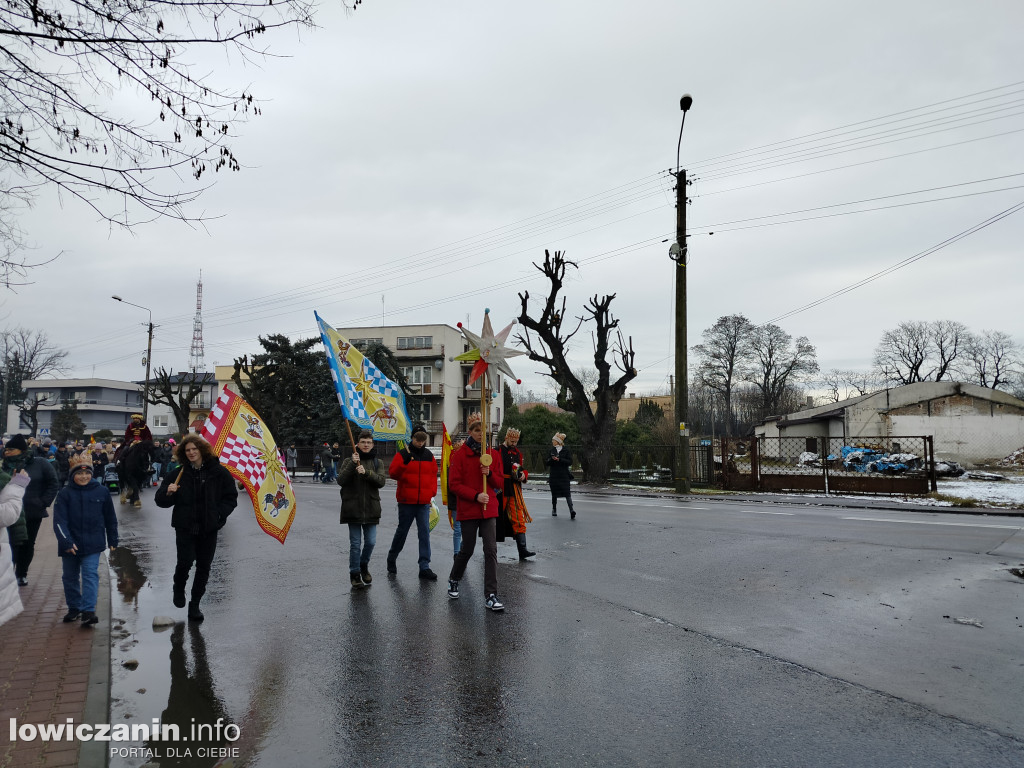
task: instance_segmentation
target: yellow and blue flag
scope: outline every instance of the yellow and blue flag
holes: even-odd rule
[[[344,416],[361,427],[372,431],[375,439],[387,441],[409,441],[411,434],[411,424],[406,411],[404,394],[398,385],[389,379],[353,345],[315,313],[340,405]]]

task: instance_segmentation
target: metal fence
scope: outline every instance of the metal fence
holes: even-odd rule
[[[672,487],[675,481],[674,473],[676,445],[652,445],[632,448],[613,448],[608,482],[614,484]],[[697,486],[709,486],[720,482],[714,467],[713,446],[709,445],[690,445],[691,484]],[[524,456],[524,463],[531,476],[546,477],[548,471],[543,462],[550,450],[550,446],[520,445],[520,449]],[[574,458],[573,471],[578,478],[582,477],[580,446],[569,446]]]
[[[729,490],[790,491],[810,491],[826,493],[925,494],[936,489],[935,460],[932,438],[928,436],[893,437],[848,441],[840,438],[790,437],[763,437],[751,440],[748,447],[739,441],[723,441],[722,454],[726,458],[722,486]]]

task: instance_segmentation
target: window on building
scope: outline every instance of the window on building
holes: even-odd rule
[[[87,391],[77,391],[73,392],[70,398],[71,399],[79,403],[84,403],[87,398]]]
[[[165,415],[159,416],[153,416],[153,426],[159,428],[164,428],[168,427],[169,421],[169,416]]]
[[[403,366],[401,369],[402,373],[407,379],[410,384],[428,384],[432,382],[431,375],[432,366]]]
[[[430,349],[432,346],[432,336],[417,336],[401,337],[397,337],[397,349],[401,350],[422,349]]]
[[[361,350],[365,350],[370,344],[383,344],[383,338],[354,338],[349,340],[352,345]]]
[[[432,417],[431,403],[423,403],[420,407],[419,418],[424,421],[430,421]]]

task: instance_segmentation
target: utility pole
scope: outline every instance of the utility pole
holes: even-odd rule
[[[693,101],[689,94],[685,94],[680,101],[680,107],[683,113],[677,149],[676,184],[676,204],[677,208],[676,241],[670,249],[670,257],[675,263],[675,302],[676,308],[675,333],[675,419],[678,426],[676,461],[674,469],[675,489],[678,493],[689,493],[691,489],[691,476],[688,420],[687,311],[687,239],[686,230],[687,188],[686,171],[680,168],[679,153],[686,114]]]
[[[152,349],[153,334],[154,326],[150,317],[148,328],[148,342],[146,360],[146,370],[143,397],[143,423],[148,425],[148,407],[149,403],[148,399],[150,386],[150,376]]]

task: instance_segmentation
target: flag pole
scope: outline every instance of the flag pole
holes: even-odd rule
[[[481,377],[481,424],[483,427],[483,440],[481,446],[481,465],[485,467],[490,466],[491,462],[491,457],[488,451],[487,388],[487,372],[486,368]],[[483,492],[486,496],[487,490],[487,475],[482,473],[483,485]],[[482,505],[486,510],[487,502],[486,498]]]

